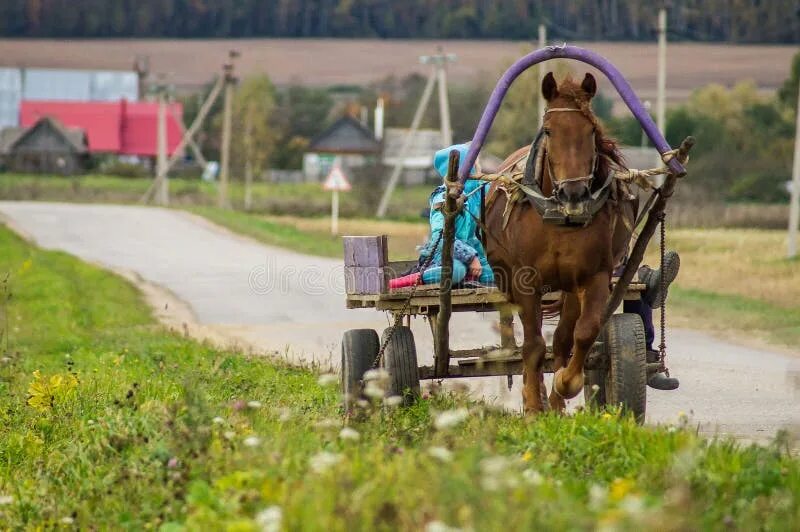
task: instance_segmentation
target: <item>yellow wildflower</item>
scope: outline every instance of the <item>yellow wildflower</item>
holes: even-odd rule
[[[617,478],[612,483],[609,489],[609,494],[612,501],[620,501],[629,493],[634,489],[635,485],[634,481],[630,479],[623,479]]]
[[[604,420],[609,420],[613,418],[614,416],[608,412],[604,412],[601,417]]]
[[[18,271],[18,275],[22,275],[30,269],[32,265],[32,260],[29,258],[23,262]]]
[[[530,450],[528,450],[523,454],[522,459],[523,461],[528,462],[533,458],[533,456]]]
[[[77,377],[72,374],[68,374],[64,375],[60,374],[52,375],[49,379],[42,377],[41,372],[37,370],[33,372],[34,380],[29,384],[27,404],[40,412],[45,412],[53,407],[58,399],[62,398],[77,386],[78,382]]]

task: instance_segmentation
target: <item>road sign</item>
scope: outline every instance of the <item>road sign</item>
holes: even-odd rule
[[[332,192],[331,215],[331,232],[334,236],[338,234],[339,200],[338,193],[341,191],[350,191],[352,187],[338,164],[334,164],[323,185],[324,189]]]
[[[334,165],[323,184],[323,188],[328,191],[350,191],[352,187],[341,169],[338,165]]]

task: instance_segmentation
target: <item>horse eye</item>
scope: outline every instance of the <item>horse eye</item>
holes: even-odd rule
[[[549,136],[550,134],[550,129],[548,128],[543,128],[543,132],[544,134]]]

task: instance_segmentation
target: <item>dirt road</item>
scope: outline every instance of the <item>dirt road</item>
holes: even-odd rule
[[[61,250],[120,272],[133,272],[140,277],[159,314],[170,323],[183,323],[195,333],[236,342],[263,352],[278,352],[295,361],[311,361],[338,366],[340,334],[347,328],[366,327],[381,329],[387,325],[386,317],[373,311],[349,311],[344,309],[341,266],[338,261],[307,256],[261,244],[233,234],[196,217],[177,211],[143,207],[15,202],[0,202],[0,213],[11,226],[45,248]],[[674,422],[682,411],[705,433],[725,433],[748,439],[766,440],[783,427],[800,427],[800,394],[788,377],[798,369],[799,357],[726,343],[699,332],[672,329],[670,336],[672,372],[681,379],[681,388],[673,393],[648,390],[648,421],[652,423]],[[458,347],[494,342],[493,315],[457,314],[452,337]],[[505,378],[473,379],[468,386],[485,399],[518,410],[521,390],[519,377],[509,394]],[[420,319],[413,322],[421,362],[430,363],[432,350],[428,325]],[[176,297],[165,296],[163,290],[154,290],[152,284],[166,289]]]

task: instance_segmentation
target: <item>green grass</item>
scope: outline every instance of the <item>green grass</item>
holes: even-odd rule
[[[88,175],[68,177],[0,173],[0,198],[8,200],[29,200],[95,203],[138,203],[152,182],[151,178],[128,178],[98,175]],[[276,183],[256,182],[252,190],[253,211],[265,214],[306,216],[321,216],[331,213],[331,195],[318,183]],[[217,185],[194,179],[170,178],[170,201],[172,206],[213,206],[217,204]],[[340,195],[340,214],[345,217],[373,215],[382,189],[381,181],[377,180],[363,185],[355,184],[353,191]],[[398,187],[389,205],[388,214],[391,218],[417,220],[421,209],[427,205],[427,198],[432,189],[431,185]],[[229,187],[229,200],[237,209],[243,205],[244,187],[240,181],[233,181]]]
[[[759,338],[775,344],[795,348],[800,344],[800,307],[784,308],[756,299],[737,295],[716,293],[695,289],[688,289],[677,286],[670,290],[668,314],[672,311],[683,317],[692,316],[691,327],[715,330],[722,333],[733,332]]]
[[[0,227],[0,272],[9,276],[0,289],[0,321],[3,333],[0,367],[0,523],[11,529],[73,527],[81,529],[260,530],[257,520],[280,512],[284,529],[339,530],[421,529],[433,521],[475,530],[624,528],[792,530],[800,523],[800,462],[790,455],[787,434],[766,446],[741,446],[729,441],[706,441],[685,428],[643,428],[617,413],[580,412],[569,417],[543,416],[533,421],[449,396],[434,396],[406,409],[365,408],[347,419],[341,415],[337,386],[320,384],[313,372],[200,344],[156,325],[142,298],[126,281],[61,253],[38,250]],[[469,413],[459,426],[435,428],[438,413],[463,408]],[[359,433],[357,441],[339,437],[343,424]],[[449,450],[444,459],[431,456],[431,447]]]
[[[329,257],[341,257],[343,253],[341,239],[330,235],[304,231],[300,230],[289,224],[276,222],[262,217],[237,211],[220,209],[211,207],[193,207],[188,210],[232,231],[245,235],[267,244],[288,248],[301,253]]]

